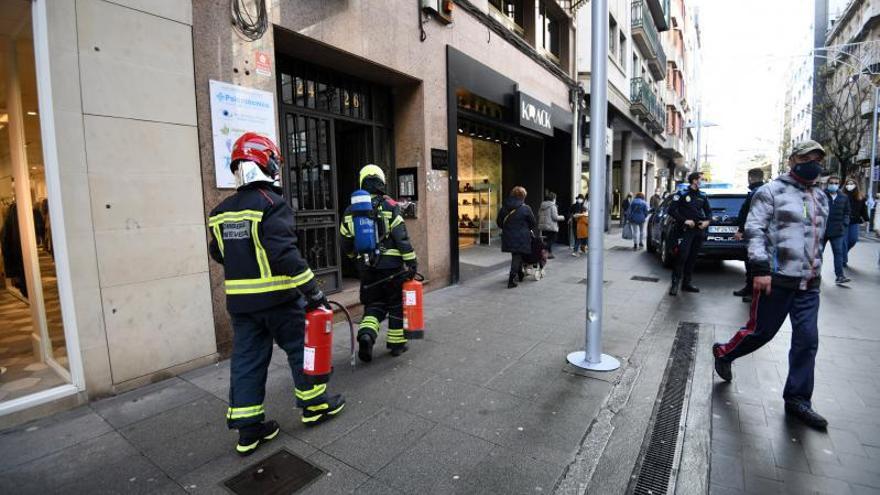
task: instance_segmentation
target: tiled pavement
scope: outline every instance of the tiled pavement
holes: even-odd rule
[[[727,385],[716,378],[713,397],[713,419],[711,477],[711,493],[716,495],[789,493],[858,494],[880,494],[880,365],[876,356],[880,355],[880,327],[877,323],[877,304],[880,299],[880,281],[875,264],[879,243],[858,244],[851,254],[853,269],[850,274],[854,281],[849,288],[838,288],[826,282],[822,289],[820,317],[820,340],[813,405],[830,423],[827,433],[813,430],[785,417],[781,394],[787,372],[787,354],[791,336],[790,327],[786,326],[769,345],[734,364],[734,381]],[[715,330],[716,340],[727,340],[736,327],[719,325]],[[826,281],[833,274],[828,272],[831,259],[826,255]]]
[[[426,295],[428,338],[411,344],[411,350],[400,359],[390,359],[380,341],[375,361],[352,372],[347,363],[347,328],[337,327],[336,371],[330,389],[347,394],[348,408],[338,419],[314,429],[303,429],[293,405],[292,383],[283,354],[275,353],[267,387],[266,410],[282,425],[282,434],[269,446],[245,461],[232,454],[236,435],[226,429],[224,417],[229,374],[228,360],[110,399],[0,433],[0,493],[45,493],[70,491],[88,493],[225,493],[219,483],[283,446],[324,468],[328,472],[304,493],[549,493],[576,454],[588,427],[620,374],[608,374],[595,378],[573,375],[565,364],[565,354],[583,345],[584,260],[563,256],[549,264],[546,278],[540,282],[527,281],[515,290],[507,290],[504,270]],[[631,355],[664,295],[661,285],[630,280],[631,275],[665,276],[654,260],[642,252],[608,251],[606,276],[608,304],[605,350],[625,360]]]

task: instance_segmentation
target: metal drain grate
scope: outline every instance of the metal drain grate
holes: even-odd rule
[[[631,280],[637,281],[650,282],[659,282],[659,278],[654,277],[642,276],[633,276],[632,275]]]
[[[588,282],[587,278],[582,278],[576,283],[586,285]],[[609,285],[611,282],[607,280],[603,280],[603,285]]]
[[[639,495],[662,495],[674,490],[681,450],[680,439],[683,434],[683,418],[686,414],[698,334],[699,325],[682,321],[679,325],[664,375],[660,394],[655,405],[648,433],[642,445],[642,449],[631,480],[627,493]]]
[[[634,250],[630,247],[622,246],[613,246],[607,249],[610,251],[628,251],[632,252]]]
[[[272,495],[291,494],[307,486],[323,474],[323,470],[283,448],[278,452],[257,463],[223,483],[227,488],[237,495]]]

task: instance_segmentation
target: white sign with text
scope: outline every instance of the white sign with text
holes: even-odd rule
[[[249,131],[265,135],[277,143],[276,120],[274,95],[270,92],[235,85],[210,79],[211,114],[216,184],[218,188],[236,188],[235,179],[229,168],[232,147],[236,139],[244,133]]]

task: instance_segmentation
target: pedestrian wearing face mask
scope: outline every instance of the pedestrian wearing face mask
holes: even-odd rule
[[[839,285],[846,284],[852,280],[845,276],[844,265],[847,247],[847,236],[850,220],[850,199],[840,191],[840,178],[836,176],[830,176],[825,187],[829,206],[829,215],[823,243],[823,250],[830,242],[833,255],[835,275],[835,283]]]
[[[748,171],[749,191],[739,211],[737,220],[738,230],[735,235],[735,240],[740,240],[744,239],[745,231],[745,225],[751,205],[751,202],[755,191],[764,185],[764,173],[762,168],[753,168]],[[745,263],[746,279],[745,286],[741,289],[733,292],[734,296],[741,297],[743,302],[751,302],[753,290],[752,281],[752,275],[747,259]]]
[[[755,191],[745,227],[749,261],[753,275],[754,296],[748,322],[728,342],[713,344],[716,373],[725,381],[732,381],[732,362],[757,350],[772,339],[788,318],[791,323],[792,332],[787,380],[783,392],[786,413],[815,428],[824,429],[829,422],[812,408],[811,400],[814,386],[815,359],[818,348],[818,315],[820,299],[822,252],[821,242],[828,217],[828,197],[815,183],[821,171],[825,153],[821,145],[813,140],[796,144],[789,159],[790,171]]]
[[[676,230],[679,250],[668,295],[677,296],[680,282],[682,291],[695,293],[700,291],[692,283],[692,276],[699,251],[705,239],[705,233],[710,223],[711,216],[711,209],[707,195],[700,190],[703,175],[699,172],[693,172],[688,177],[688,187],[680,190],[675,193],[668,209],[668,214],[677,221]]]
[[[845,268],[848,266],[848,252],[855,246],[858,241],[862,224],[869,221],[870,219],[865,195],[861,192],[855,179],[847,179],[845,186],[845,194],[849,197],[850,205],[850,221],[847,234],[847,244],[843,264]]]

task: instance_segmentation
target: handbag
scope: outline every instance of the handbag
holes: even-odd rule
[[[632,225],[630,222],[626,222],[622,230],[622,235],[623,239],[628,240],[634,239],[633,238]]]

